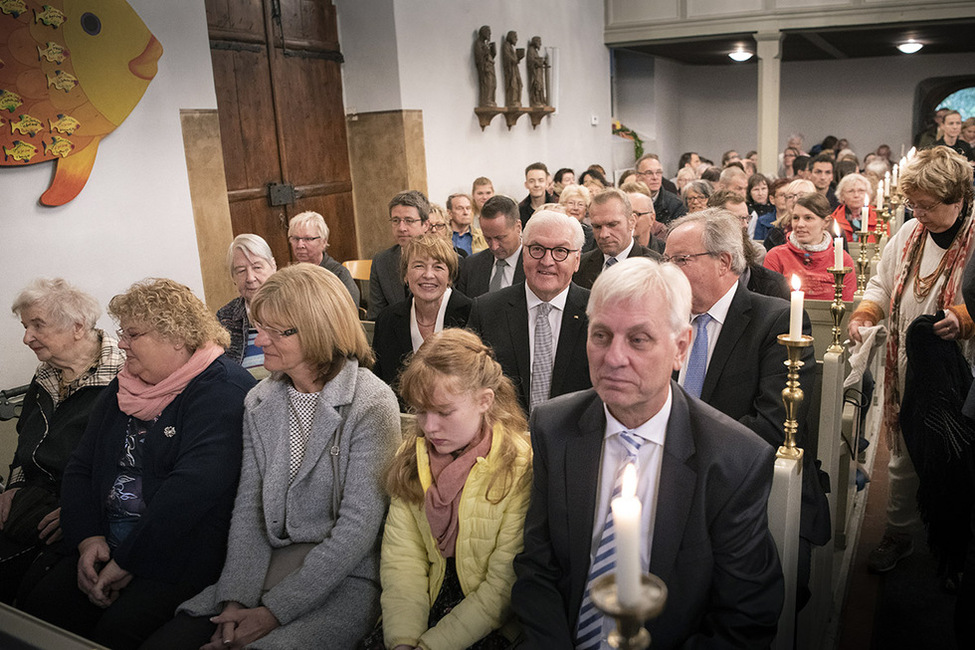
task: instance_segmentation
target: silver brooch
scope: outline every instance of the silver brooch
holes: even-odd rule
[[[166,426],[164,429],[164,435],[168,438],[175,436],[176,432],[175,427],[171,426]]]

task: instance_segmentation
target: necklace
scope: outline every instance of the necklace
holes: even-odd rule
[[[945,251],[937,267],[932,273],[927,276],[922,278],[920,274],[920,260],[918,263],[918,267],[915,272],[914,281],[914,292],[916,297],[920,299],[926,298],[931,291],[941,275],[945,272],[949,256],[947,251]]]

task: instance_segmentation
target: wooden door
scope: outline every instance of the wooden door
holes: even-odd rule
[[[280,267],[292,260],[287,240],[287,219],[302,211],[313,210],[322,214],[330,228],[329,254],[341,261],[357,257],[351,180],[341,82],[340,56],[335,9],[330,0],[205,0],[229,199],[234,235],[251,231],[267,239]]]

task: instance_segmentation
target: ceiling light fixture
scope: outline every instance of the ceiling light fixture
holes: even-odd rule
[[[750,59],[753,55],[753,53],[742,49],[737,50],[729,53],[728,56],[733,60],[737,62],[744,62]]]
[[[923,48],[923,44],[912,39],[897,45],[897,49],[906,54],[912,54],[917,52]]]

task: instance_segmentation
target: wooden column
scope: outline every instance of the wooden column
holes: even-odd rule
[[[778,148],[780,85],[781,44],[784,35],[779,30],[769,32],[760,32],[754,35],[757,45],[758,69],[758,137],[759,171],[774,178],[777,174],[778,158]]]

